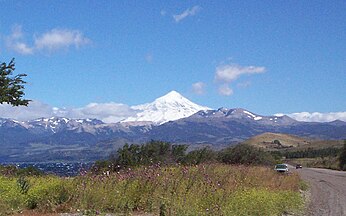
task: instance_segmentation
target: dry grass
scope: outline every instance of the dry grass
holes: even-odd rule
[[[275,133],[264,133],[257,136],[255,136],[243,142],[243,143],[251,145],[257,147],[263,148],[270,151],[275,150],[285,149],[294,151],[307,149],[308,148],[317,149],[321,149],[331,147],[340,148],[344,145],[342,140],[317,140],[309,138],[294,136],[294,135]],[[274,140],[279,140],[282,146],[279,146],[273,143]]]
[[[87,215],[96,215],[102,212],[108,212],[120,215],[128,214],[179,215],[278,215],[288,211],[300,209],[302,201],[298,191],[300,179],[297,174],[287,175],[282,175],[275,172],[270,168],[262,167],[233,166],[221,164],[205,164],[197,166],[178,166],[162,167],[158,165],[147,167],[143,167],[133,170],[125,170],[109,175],[89,175],[77,177],[73,179],[66,179],[55,177],[37,177],[28,179],[31,186],[27,194],[20,194],[19,190],[13,190],[5,191],[3,184],[9,183],[14,184],[15,179],[0,178],[0,198],[4,199],[8,208],[12,208],[15,200],[19,210],[34,206],[35,211],[23,211],[29,215],[41,215],[36,212],[42,212],[49,216],[59,212],[80,212]],[[21,196],[22,203],[18,203],[16,196]]]
[[[339,170],[339,161],[338,157],[325,157],[323,158],[320,157],[316,158],[299,158],[286,160],[291,164],[300,164],[304,167],[305,167],[324,168],[329,169]]]

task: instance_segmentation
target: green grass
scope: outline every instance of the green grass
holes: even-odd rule
[[[233,166],[218,164],[207,164],[196,166],[178,166],[162,167],[158,166],[142,167],[132,170],[125,170],[109,175],[87,175],[68,179],[50,176],[38,177],[27,177],[26,180],[29,184],[29,188],[26,193],[21,190],[16,178],[0,177],[0,216],[25,209],[33,209],[44,212],[82,212],[86,211],[93,215],[99,212],[130,214],[134,212],[149,212],[157,215],[280,215],[286,212],[300,211],[303,202],[299,192],[301,182],[297,174],[287,175],[281,175],[266,167],[255,167]]]
[[[324,168],[327,169],[339,170],[339,162],[338,157],[328,157],[320,158],[322,157],[318,157],[316,158],[302,158],[288,159],[289,162],[295,164],[302,164],[303,167]]]

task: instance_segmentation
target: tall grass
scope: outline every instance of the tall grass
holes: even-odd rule
[[[339,164],[339,158],[337,157],[328,157],[320,158],[322,157],[319,157],[315,158],[298,158],[286,160],[294,164],[301,164],[305,167],[323,168],[328,169],[338,170],[340,169]]]
[[[31,177],[27,179],[30,185],[29,189],[26,194],[21,193],[15,178],[0,178],[0,206],[8,212],[26,208],[34,208],[38,210],[49,212],[74,212],[81,211],[118,213],[149,212],[157,215],[279,215],[288,211],[297,211],[301,208],[302,200],[299,194],[299,178],[296,174],[288,175],[281,175],[266,167],[231,166],[220,164],[206,164],[195,166],[177,166],[162,167],[158,165],[138,168],[134,170],[129,169],[107,175],[88,175],[67,179],[55,177]]]

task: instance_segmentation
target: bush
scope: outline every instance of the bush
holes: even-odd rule
[[[235,164],[256,165],[271,165],[275,164],[275,159],[271,154],[253,146],[245,144],[241,144],[234,147],[231,147],[224,150],[219,153],[219,158],[218,156],[219,161],[220,161],[227,164]]]
[[[31,184],[30,189],[27,194],[26,206],[30,209],[34,209],[37,208],[42,211],[55,212],[59,206],[71,199],[73,195],[74,190],[75,190],[71,180],[67,179],[65,180],[58,177],[48,176],[43,178],[31,178],[30,181]]]
[[[341,153],[339,157],[339,166],[341,170],[346,171],[346,140],[344,140],[344,145],[341,151]]]
[[[186,153],[187,147],[186,145],[172,145],[166,142],[152,140],[152,141],[142,145],[132,144],[126,144],[115,153],[111,155],[109,160],[101,161],[97,161],[92,168],[93,173],[97,174],[101,174],[108,171],[118,171],[125,168],[136,167],[143,165],[151,165],[156,164],[167,165],[178,164],[180,163],[186,165],[197,165],[203,163],[210,163],[218,161],[223,163],[230,164],[262,165],[272,165],[281,159],[281,155],[275,155],[252,146],[243,144],[228,148],[218,152],[214,151],[207,147]]]
[[[18,168],[16,166],[12,165],[4,165],[6,166],[0,165],[0,175],[3,176],[15,176],[18,170]]]
[[[207,147],[205,147],[205,148],[197,150],[192,151],[187,154],[183,159],[182,157],[181,163],[187,165],[197,165],[201,163],[214,161],[215,157],[216,157],[216,153],[209,148]]]
[[[37,168],[36,168],[32,166],[28,166],[28,167],[20,169],[19,168],[16,174],[16,175],[21,176],[39,176],[43,175],[43,172]]]
[[[88,215],[95,215],[101,212],[123,215],[141,212],[151,213],[155,215],[228,215],[273,215],[279,215],[291,209],[299,209],[298,203],[303,203],[298,193],[300,179],[297,174],[287,175],[277,175],[272,169],[261,166],[234,166],[212,163],[207,164],[188,166],[179,165],[167,166],[152,165],[123,170],[109,175],[86,175],[68,179],[50,176],[30,177],[24,178],[29,182],[30,186],[26,194],[21,193],[16,178],[0,177],[0,215],[10,215],[25,209],[34,209],[38,212],[52,213],[57,212],[79,212]]]
[[[329,157],[335,157],[339,155],[341,150],[339,149],[341,148],[329,147],[328,148],[318,149],[309,148],[304,150],[294,151],[288,151],[281,153],[287,158],[315,158],[322,157],[320,158]]]
[[[117,150],[116,154],[111,154],[110,158],[107,163],[107,161],[100,161],[95,164],[99,169],[106,166],[114,168],[112,169],[117,169],[120,167],[133,167],[143,165],[150,165],[159,163],[164,164],[171,164],[183,161],[186,155],[187,145],[171,145],[170,143],[161,141],[155,141],[153,140],[142,145],[132,144],[126,144],[121,148]]]

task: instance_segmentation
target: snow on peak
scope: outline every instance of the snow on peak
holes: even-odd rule
[[[174,91],[171,91],[165,95],[158,98],[155,100],[162,99],[167,99],[165,100],[169,99],[167,100],[171,99],[184,98],[181,94],[173,90]]]
[[[154,100],[153,102],[135,106],[130,108],[134,109],[138,111],[136,116],[130,117],[121,122],[142,121],[153,122],[157,124],[162,124],[169,121],[172,121],[183,118],[188,117],[201,110],[209,110],[210,108],[198,105],[192,102],[184,97],[176,91],[172,91],[167,94]]]

